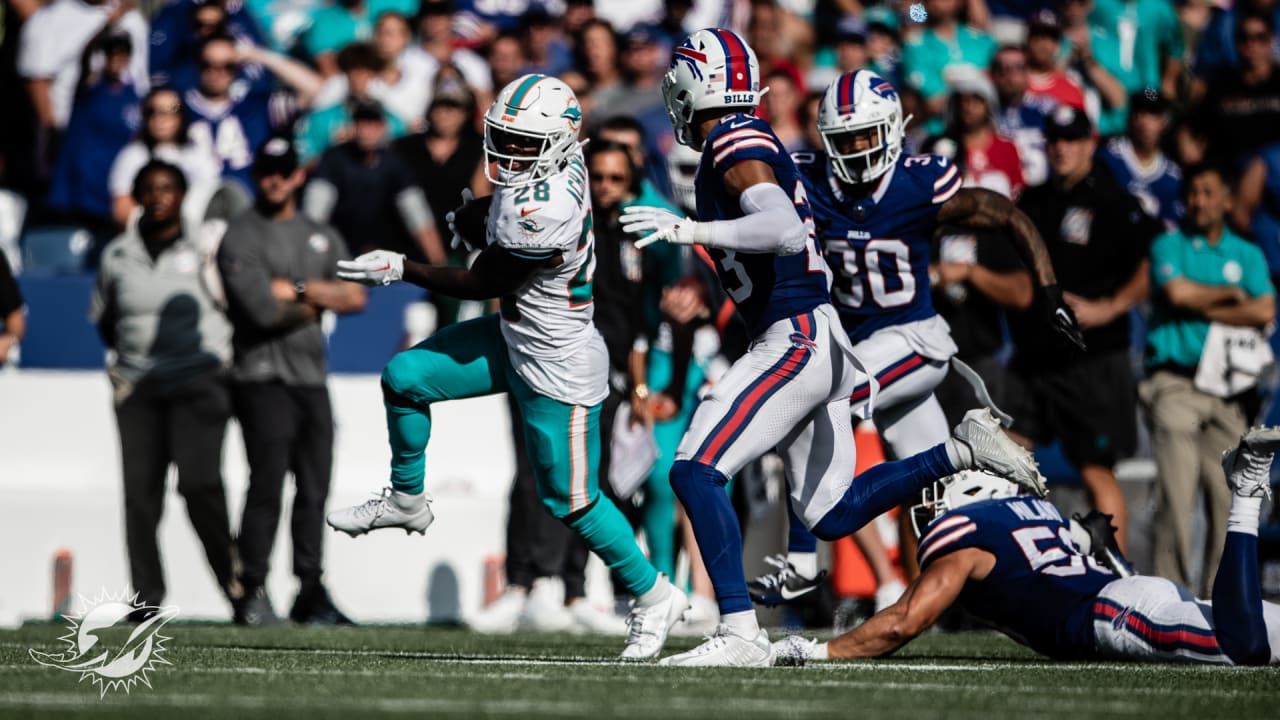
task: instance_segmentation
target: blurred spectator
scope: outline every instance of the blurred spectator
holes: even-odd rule
[[[408,16],[414,15],[418,9],[414,0],[337,0],[334,4],[321,8],[314,13],[312,23],[302,37],[302,44],[324,77],[335,75],[339,70],[337,55],[341,49],[355,42],[365,42],[371,39],[375,22],[384,12],[395,11]]]
[[[1020,44],[1025,40],[1026,28],[1026,19],[1043,10],[1056,8],[1060,0],[985,0],[991,17],[990,33],[999,43]]]
[[[479,106],[487,106],[493,91],[489,68],[485,59],[471,49],[455,47],[452,26],[454,14],[452,2],[448,0],[423,0],[417,19],[417,26],[420,44],[408,50],[410,55],[427,61],[433,69],[433,76],[443,67],[451,65],[461,72],[467,83],[479,96]]]
[[[446,214],[461,204],[462,189],[471,188],[474,196],[479,197],[492,193],[482,166],[484,156],[483,139],[472,123],[476,108],[473,95],[459,78],[447,77],[435,90],[431,107],[427,115],[427,131],[399,139],[393,145],[393,150],[410,171],[432,210],[436,228],[447,228]],[[439,294],[432,294],[431,299],[437,310],[437,329],[456,322],[461,301]],[[448,251],[448,264],[464,267],[468,254],[464,247]]]
[[[263,36],[246,6],[238,0],[170,0],[157,10],[151,21],[149,64],[149,76],[153,85],[160,86],[172,84],[184,89],[194,86],[197,77],[179,79],[172,74],[180,68],[192,68],[198,63],[200,45],[205,38],[215,35],[229,35],[242,44],[264,45]]]
[[[521,32],[527,63],[523,73],[532,73],[557,76],[573,68],[573,53],[564,35],[558,19],[539,7],[526,14],[521,23]]]
[[[1130,334],[1129,311],[1146,297],[1148,285],[1147,249],[1160,228],[1093,158],[1096,148],[1092,126],[1083,112],[1063,105],[1052,113],[1046,127],[1052,176],[1046,184],[1025,190],[1018,204],[1038,229],[1052,258],[1061,290],[1076,315],[1088,347],[1085,353],[1066,352],[1043,321],[1042,298],[1037,298],[1030,311],[1009,315],[1009,326],[1014,346],[1006,410],[1018,419],[1016,435],[1036,443],[1059,440],[1066,457],[1079,472],[1093,508],[1113,515],[1122,548],[1126,540],[1127,516],[1124,498],[1113,473],[1115,463],[1133,452],[1136,439],[1136,398],[1129,354]]]
[[[25,334],[25,302],[17,284],[5,253],[0,252],[0,368],[9,363],[16,354],[14,350],[21,342]]]
[[[1167,102],[1155,89],[1133,95],[1129,102],[1130,111],[1127,135],[1106,142],[1099,154],[1099,158],[1121,185],[1142,204],[1144,211],[1149,215],[1160,219],[1168,230],[1176,227],[1183,215],[1182,192],[1182,176],[1179,167],[1161,151],[1161,144],[1169,124]]]
[[[655,176],[662,175],[665,180],[666,168],[660,163],[649,163],[650,155],[648,137],[644,128],[636,119],[625,116],[618,115],[609,118],[596,129],[592,137],[603,142],[617,143],[629,150],[633,166],[641,171],[640,189],[636,203],[643,205],[655,205],[675,212],[676,210],[655,182]],[[659,244],[650,247],[650,254],[660,254],[665,251],[657,248],[660,245],[670,248],[669,244]]]
[[[1280,24],[1280,4],[1273,0],[1236,0],[1235,4],[1214,3],[1210,18],[1201,36],[1195,55],[1195,74],[1201,82],[1214,81],[1219,74],[1231,71],[1241,65],[1236,36],[1239,19],[1245,15],[1259,14],[1270,15],[1272,28]],[[1272,51],[1274,57],[1276,50],[1273,46]]]
[[[390,138],[396,138],[405,134],[405,124],[373,97],[379,90],[378,79],[387,65],[370,43],[354,43],[342,49],[338,56],[338,61],[343,73],[342,79],[330,79],[328,89],[317,98],[316,107],[302,117],[295,127],[295,139],[298,151],[304,163],[311,163],[326,150],[351,138],[354,132],[352,108],[359,104],[377,103],[382,110]]]
[[[488,59],[491,75],[491,82],[494,87],[504,87],[522,75],[527,64],[527,59],[524,53],[524,47],[518,35],[511,33],[503,33],[493,40],[488,49]]]
[[[180,211],[186,185],[179,168],[154,159],[137,174],[134,195],[142,210],[141,218],[105,248],[89,312],[106,346],[115,352],[108,370],[119,429],[124,485],[125,527],[132,587],[146,606],[161,606],[166,590],[156,535],[166,497],[166,479],[170,463],[178,467],[177,487],[219,587],[233,604],[242,594],[234,573],[234,552],[221,469],[223,440],[231,408],[224,373],[231,359],[231,328],[200,269],[210,260],[183,230]]]
[[[18,53],[18,71],[26,80],[40,127],[46,131],[59,131],[67,126],[70,119],[74,97],[80,80],[82,55],[90,40],[108,26],[114,26],[129,37],[132,50],[127,71],[120,74],[142,94],[148,89],[148,31],[146,21],[131,2],[112,2],[108,0],[52,0],[28,19],[23,28]]]
[[[624,36],[620,58],[623,83],[596,89],[593,100],[595,104],[593,122],[615,115],[638,117],[655,117],[658,122],[650,122],[649,126],[656,129],[668,123],[665,114],[661,86],[670,57],[662,52],[656,29],[647,25],[638,25]]]
[[[996,47],[990,36],[980,30],[960,22],[960,0],[926,0],[924,6],[928,15],[925,26],[907,37],[902,52],[903,72],[906,82],[924,96],[927,116],[918,120],[928,123],[928,131],[936,133],[942,129],[941,116],[945,109],[950,71],[967,66],[979,69],[988,67]]]
[[[185,105],[191,114],[190,141],[210,150],[220,159],[223,178],[235,180],[246,193],[253,188],[250,172],[253,150],[264,142],[277,130],[289,124],[299,108],[308,106],[321,88],[321,78],[300,63],[273,52],[249,46],[237,46],[234,39],[224,35],[216,35],[205,39],[200,49],[199,80],[197,87],[184,93]],[[268,67],[285,85],[296,91],[296,96],[279,93],[269,94],[255,88],[242,74],[244,63],[255,63]]]
[[[1280,75],[1271,50],[1275,37],[1271,16],[1263,14],[1246,14],[1240,16],[1236,31],[1240,63],[1237,69],[1220,74],[1209,86],[1207,92],[1193,118],[1190,130],[1208,139],[1208,154],[1216,159],[1237,166],[1245,163],[1248,155],[1267,145],[1280,141]],[[1188,158],[1194,163],[1201,158]]]
[[[297,51],[296,47],[301,36],[311,25],[314,12],[325,5],[324,0],[242,0],[243,6],[247,9],[265,40],[267,47],[274,51],[288,54]]]
[[[124,227],[137,206],[132,193],[132,187],[138,171],[154,158],[176,166],[183,171],[188,183],[183,212],[188,228],[195,228],[202,219],[209,199],[218,186],[221,174],[221,163],[210,147],[191,142],[188,130],[189,121],[178,93],[172,89],[158,88],[152,90],[142,102],[142,123],[136,138],[118,152],[110,167],[108,185],[111,195],[112,217],[117,225]]]
[[[764,86],[769,89],[761,102],[763,113],[767,118],[775,134],[788,152],[802,149],[806,146],[805,128],[801,125],[799,113],[801,94],[791,74],[782,70],[773,70],[764,78]]]
[[[1157,468],[1157,498],[1154,522],[1154,571],[1208,596],[1222,550],[1231,496],[1216,468],[1222,453],[1232,447],[1249,422],[1239,399],[1257,380],[1256,374],[1244,383],[1230,383],[1238,368],[1258,367],[1249,363],[1252,346],[1266,348],[1266,340],[1258,330],[1275,319],[1275,294],[1260,250],[1230,231],[1224,221],[1232,202],[1230,185],[1221,170],[1198,165],[1186,171],[1186,227],[1163,234],[1151,247],[1153,289],[1152,312],[1147,338],[1147,377],[1139,389],[1148,413]],[[1198,573],[1192,565],[1192,528],[1198,490],[1203,493],[1208,524],[1202,572]],[[1223,354],[1227,369],[1210,386],[1196,370],[1214,350]],[[1254,329],[1229,339],[1219,326]]]
[[[436,69],[419,55],[408,53],[413,37],[411,23],[406,16],[398,12],[386,12],[380,16],[375,25],[374,47],[383,64],[380,74],[371,83],[369,91],[372,97],[378,100],[407,128],[420,128],[430,101]]]
[[[1062,30],[1056,14],[1051,11],[1043,11],[1032,18],[1029,24],[1026,46],[1026,56],[1028,73],[1026,95],[1031,102],[1039,101],[1049,107],[1065,105],[1082,111],[1086,109],[1084,94],[1079,82],[1058,65],[1062,47]]]
[[[504,0],[497,2],[490,0],[457,0],[456,5],[455,33],[470,47],[481,47],[491,42],[501,33],[519,33],[523,18],[532,13],[540,13],[550,14],[563,6],[553,0]]]
[[[128,73],[131,60],[132,42],[129,35],[108,33],[97,36],[85,49],[86,69],[89,63],[88,58],[100,49],[106,58],[101,73],[86,72],[83,76],[59,156],[47,202],[49,208],[98,233],[113,233],[117,229],[113,220],[111,195],[108,186],[108,175],[116,156],[139,128],[139,93]]]
[[[576,40],[585,25],[596,16],[593,0],[565,0],[564,15],[560,19],[560,23],[571,48],[576,51]],[[682,32],[680,38],[676,42],[683,38],[684,34]]]
[[[288,617],[295,622],[313,624],[351,624],[333,605],[321,581],[323,512],[330,485],[334,424],[327,387],[326,341],[319,321],[322,312],[350,313],[362,310],[367,299],[363,287],[335,279],[336,261],[350,258],[333,230],[298,213],[296,196],[306,177],[288,140],[274,137],[258,149],[252,165],[257,188],[255,206],[230,221],[217,258],[235,331],[236,362],[232,374],[232,399],[243,433],[250,476],[239,537],[245,600],[236,607],[236,623],[258,625],[277,621],[264,586],[281,511],[281,497],[286,473],[292,472],[296,491],[291,516],[293,571],[302,584]]]
[[[993,60],[990,73],[998,100],[994,125],[1002,135],[1011,139],[1017,148],[1022,165],[1023,179],[1027,186],[1041,185],[1048,177],[1047,148],[1044,133],[1045,117],[1052,109],[1052,103],[1043,97],[1027,96],[1029,77],[1026,52],[1019,46],[1005,45],[998,50]]]
[[[1063,41],[1068,53],[1067,64],[1085,92],[1086,109],[1092,118],[1096,119],[1099,133],[1105,137],[1121,134],[1125,129],[1128,95],[1141,89],[1136,83],[1139,76],[1132,65],[1126,66],[1121,60],[1121,47],[1119,39],[1100,27],[1090,24],[1088,19],[1094,5],[1093,0],[1063,0],[1061,11]]]
[[[964,186],[986,188],[1016,200],[1024,186],[1021,162],[1015,144],[997,133],[993,121],[993,110],[996,104],[995,88],[983,73],[960,73],[952,83],[952,95],[949,106],[947,128],[944,135],[934,140],[926,151],[953,159],[964,174]]]
[[[593,19],[588,21],[582,26],[576,44],[576,66],[586,76],[594,93],[601,93],[620,84],[623,80],[619,65],[618,39],[612,27],[605,20]]]
[[[826,152],[821,135],[818,131],[816,122],[823,92],[810,92],[805,98],[800,110],[800,121],[805,133],[804,151]],[[684,202],[677,193],[672,192],[679,205]],[[675,182],[676,173],[673,169],[672,174],[673,187]],[[696,163],[693,169],[696,173]]]
[[[447,259],[432,211],[421,188],[416,184],[412,172],[388,146],[388,125],[384,109],[375,101],[357,101],[352,108],[353,128],[352,139],[328,150],[322,156],[303,198],[303,207],[307,216],[317,223],[331,223],[345,241],[346,249],[354,256],[379,247],[402,253],[413,259],[437,265],[445,264]]]
[[[1262,149],[1246,168],[1240,180],[1231,214],[1232,222],[1237,229],[1248,232],[1265,255],[1273,285],[1280,281],[1280,145],[1271,145]],[[1274,409],[1280,411],[1280,403]]]
[[[1167,97],[1178,97],[1178,80],[1182,73],[1182,63],[1185,48],[1182,30],[1173,3],[1168,0],[1095,0],[1095,6],[1090,15],[1090,22],[1117,39],[1121,49],[1120,66],[1136,69],[1136,76],[1126,83],[1126,90],[1132,93],[1147,87],[1158,88]]]

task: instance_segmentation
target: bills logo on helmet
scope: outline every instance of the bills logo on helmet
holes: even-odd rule
[[[870,78],[870,89],[880,97],[888,100],[892,100],[898,98],[896,90],[889,82],[877,77]]]
[[[693,47],[689,38],[686,38],[685,42],[680,46],[674,49],[673,54],[673,64],[681,62],[685,63],[693,74],[699,81],[703,80],[703,74],[700,66],[707,63],[707,58],[706,54],[698,51]]]

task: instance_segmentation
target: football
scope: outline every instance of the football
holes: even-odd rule
[[[493,198],[492,194],[481,197],[467,200],[449,214],[449,226],[452,233],[460,238],[469,249],[483,249],[487,244],[487,224],[489,211]]]

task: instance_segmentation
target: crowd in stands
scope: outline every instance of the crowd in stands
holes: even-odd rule
[[[741,352],[742,337],[699,256],[659,245],[640,251],[615,225],[625,202],[692,209],[693,156],[674,144],[660,89],[672,48],[700,26],[740,30],[759,56],[766,94],[759,110],[792,152],[821,151],[814,125],[818,95],[841,73],[870,67],[898,90],[907,116],[907,151],[946,155],[958,165],[967,183],[1014,198],[1043,235],[1090,349],[1084,357],[1058,357],[1038,325],[1031,279],[1003,238],[961,227],[942,228],[931,273],[935,305],[949,322],[963,358],[1019,420],[1013,429],[1029,444],[1059,443],[1095,506],[1115,516],[1124,543],[1126,508],[1113,468],[1136,451],[1144,417],[1157,467],[1154,571],[1184,584],[1210,583],[1219,546],[1206,549],[1203,569],[1192,566],[1192,515],[1202,492],[1212,538],[1221,538],[1227,511],[1215,457],[1252,422],[1280,418],[1280,407],[1265,396],[1280,247],[1280,3],[1275,0],[495,0],[162,0],[139,7],[130,0],[4,0],[0,53],[0,365],[13,358],[24,332],[19,289],[23,274],[49,272],[32,243],[92,237],[76,246],[75,270],[101,274],[93,314],[117,354],[116,381],[135,583],[157,605],[164,590],[154,538],[156,463],[177,462],[188,499],[222,486],[198,458],[221,449],[204,426],[186,456],[159,457],[144,428],[188,401],[216,408],[202,418],[221,427],[232,411],[251,414],[263,382],[324,387],[323,352],[299,377],[287,342],[261,367],[246,362],[244,333],[287,327],[316,342],[323,311],[359,312],[364,298],[330,296],[320,266],[225,282],[243,268],[233,254],[299,213],[298,245],[334,259],[381,247],[436,264],[465,264],[465,249],[451,249],[444,218],[465,191],[487,195],[480,117],[498,89],[527,72],[555,74],[576,91],[584,113],[600,261],[596,312],[614,364],[612,409],[623,406],[658,438],[659,458],[632,515],[660,569],[672,573],[683,532],[664,472],[703,383],[714,378],[719,357]],[[492,628],[514,627],[542,576],[565,576],[566,606],[583,624],[612,625],[578,608],[582,551],[527,520],[538,504],[522,501],[517,480],[508,542],[522,537],[506,568],[516,596]],[[252,577],[232,578],[225,501],[191,512],[218,581],[235,604],[262,586],[261,547],[237,548]],[[200,272],[184,297],[126,298],[147,323],[121,323],[120,280],[161,259]],[[285,450],[252,441],[241,417],[267,516],[256,518],[259,544],[277,521]],[[182,334],[182,322],[201,326],[192,356],[129,360],[128,343],[155,350],[155,333]],[[304,592],[323,593],[311,528],[294,533]],[[963,382],[938,391],[953,422],[974,402]],[[343,619],[327,600],[311,598],[297,617],[319,621]],[[457,302],[431,297],[439,327],[458,318]],[[329,408],[327,397],[289,389],[301,406]],[[321,505],[329,469],[307,468]],[[230,393],[205,384],[234,363]],[[263,192],[288,184],[288,214]],[[165,216],[163,184],[182,207]],[[249,295],[280,309],[249,310]],[[240,618],[271,616],[261,605]]]

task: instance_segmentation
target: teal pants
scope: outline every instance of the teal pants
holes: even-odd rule
[[[510,392],[523,413],[525,438],[539,497],[548,511],[574,529],[635,595],[652,588],[658,574],[639,549],[630,526],[617,508],[598,491],[600,404],[590,407],[561,402],[535,392],[511,367],[498,316],[494,314],[445,328],[417,345],[396,355],[383,370],[382,381],[392,456],[391,481],[396,490],[415,494],[423,491],[426,450],[431,433],[431,406],[434,402]]]

